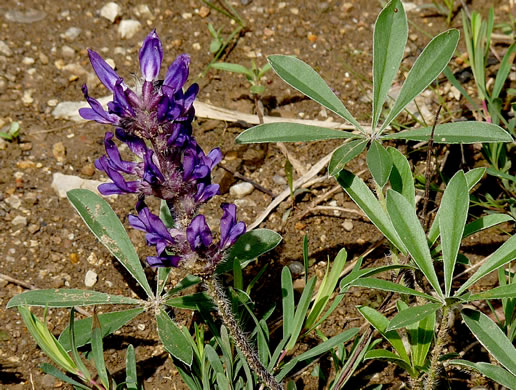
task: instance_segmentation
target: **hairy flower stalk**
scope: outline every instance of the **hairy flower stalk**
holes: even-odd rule
[[[163,56],[162,44],[156,32],[152,31],[145,39],[139,53],[139,59],[142,78],[135,89],[131,89],[97,52],[89,50],[90,62],[99,79],[113,94],[113,100],[107,104],[106,111],[96,99],[90,97],[86,85],[81,89],[90,107],[78,110],[84,119],[114,126],[115,130],[107,132],[104,139],[106,154],[95,161],[96,168],[104,172],[113,182],[101,184],[98,189],[104,195],[135,193],[139,196],[136,206],[137,214],[128,216],[131,227],[144,232],[147,244],[156,248],[156,256],[147,257],[147,263],[153,267],[172,267],[185,266],[195,270],[201,276],[218,307],[220,315],[239,347],[263,382],[272,389],[282,389],[280,385],[260,362],[256,353],[235,320],[222,290],[214,277],[215,268],[225,259],[226,253],[246,230],[245,223],[237,221],[235,204],[223,203],[218,244],[214,242],[212,233],[203,214],[198,213],[199,207],[219,192],[219,185],[211,182],[211,172],[223,157],[220,149],[216,148],[205,154],[192,135],[192,122],[194,118],[193,104],[199,89],[196,83],[183,90],[189,74],[190,58],[184,54],[177,57],[168,69],[163,80],[158,80]],[[172,226],[168,226],[146,206],[145,200],[146,196],[153,196],[165,201],[173,220]],[[114,140],[125,143],[134,156],[133,160],[124,160]]]

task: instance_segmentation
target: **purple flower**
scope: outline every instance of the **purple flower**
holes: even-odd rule
[[[177,266],[181,258],[177,256],[167,253],[167,247],[173,247],[176,243],[169,231],[160,218],[152,213],[150,211],[143,201],[139,201],[137,205],[138,215],[139,216],[129,215],[128,219],[131,226],[134,228],[145,232],[146,241],[149,246],[156,246],[156,249],[158,256],[153,256],[147,257],[147,261],[151,266],[164,267]]]
[[[101,105],[96,99],[89,97],[88,92],[86,85],[83,85],[82,90],[84,96],[89,104],[91,108],[83,108],[79,109],[79,113],[84,119],[89,120],[93,120],[100,123],[105,124],[110,124],[117,125],[120,118],[116,115],[111,114],[103,109]]]
[[[191,222],[187,228],[186,233],[187,239],[190,246],[192,250],[197,251],[208,248],[212,242],[212,234],[210,229],[206,222],[204,215],[197,215]]]
[[[236,214],[236,206],[233,204],[224,203],[220,205],[224,212],[222,219],[221,217],[220,226],[220,236],[219,247],[221,250],[225,250],[234,244],[241,235],[245,233],[246,229],[245,223],[241,221],[237,223]]]
[[[121,78],[111,67],[99,54],[92,50],[88,49],[89,58],[93,68],[97,76],[104,86],[114,93],[114,89],[116,82]]]
[[[141,72],[144,77],[145,81],[151,82],[158,76],[161,66],[163,55],[162,44],[155,30],[153,30],[145,39],[139,53],[139,57]]]

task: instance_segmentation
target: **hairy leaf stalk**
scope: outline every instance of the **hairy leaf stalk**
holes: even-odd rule
[[[227,327],[237,346],[245,357],[249,365],[267,387],[273,390],[283,390],[283,387],[265,367],[260,361],[257,353],[237,323],[233,315],[231,306],[225,295],[224,291],[214,275],[209,275],[202,278],[209,294],[217,305],[219,314],[226,327]]]
[[[435,388],[438,382],[439,372],[439,368],[440,364],[439,359],[441,355],[442,350],[445,344],[448,330],[448,324],[449,308],[448,306],[444,306],[436,341],[432,352],[432,356],[431,363],[428,375],[428,379],[425,388],[431,390]]]

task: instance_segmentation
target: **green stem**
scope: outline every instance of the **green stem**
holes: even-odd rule
[[[431,365],[430,366],[426,388],[430,390],[434,389],[438,381],[438,373],[440,364],[439,360],[443,347],[444,347],[448,330],[448,324],[449,308],[448,306],[444,306],[441,319],[436,341],[432,353]]]
[[[273,390],[283,390],[283,387],[265,367],[260,361],[257,353],[237,323],[233,315],[231,306],[225,295],[223,290],[214,275],[206,275],[203,279],[209,294],[217,305],[219,314],[224,324],[228,329],[237,346],[245,357],[250,367],[260,378],[266,386]]]

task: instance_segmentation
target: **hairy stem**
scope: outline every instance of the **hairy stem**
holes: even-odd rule
[[[203,278],[205,284],[208,292],[218,307],[218,312],[224,324],[228,329],[237,346],[245,357],[250,367],[260,378],[266,386],[273,390],[283,390],[283,387],[265,367],[260,361],[257,353],[237,323],[233,315],[231,306],[225,295],[224,291],[216,279],[214,275],[209,275]]]
[[[439,359],[441,355],[442,350],[445,344],[448,328],[448,322],[449,308],[448,306],[444,306],[441,319],[436,341],[432,353],[431,363],[429,371],[427,383],[425,388],[431,390],[435,388],[439,377],[438,373],[440,364]]]

